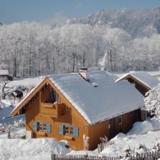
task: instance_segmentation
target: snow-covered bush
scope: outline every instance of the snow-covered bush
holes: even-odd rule
[[[160,142],[158,141],[153,148],[153,151],[160,151]]]
[[[158,85],[158,86],[148,92],[146,97],[145,100],[145,108],[144,106],[145,110],[147,110],[151,115],[155,115],[160,116],[160,85]]]

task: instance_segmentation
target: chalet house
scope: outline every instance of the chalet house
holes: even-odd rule
[[[33,89],[21,101],[13,110],[10,115],[15,116],[21,114],[25,114],[26,124],[26,130],[31,132],[32,138],[49,137],[55,138],[58,140],[68,140],[70,147],[76,150],[85,149],[95,149],[100,142],[100,138],[107,136],[108,140],[120,132],[127,132],[131,128],[133,123],[141,119],[140,112],[141,107],[144,106],[143,97],[137,90],[126,81],[120,81],[119,83],[115,83],[116,76],[104,71],[83,69],[78,73],[56,74],[46,77]]]
[[[4,81],[13,80],[13,78],[9,73],[7,69],[0,69],[0,81]]]
[[[118,82],[122,80],[126,80],[130,83],[133,84],[136,89],[144,96],[145,96],[145,95],[148,91],[152,89],[157,85],[158,85],[159,82],[158,79],[157,79],[153,76],[146,72],[142,71],[132,71],[130,72],[126,74],[125,74],[116,80],[116,82]]]

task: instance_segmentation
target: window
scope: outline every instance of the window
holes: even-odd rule
[[[45,103],[55,103],[53,102],[58,101],[58,97],[59,98],[57,93],[49,84],[45,84],[41,91],[41,101]]]
[[[51,90],[49,94],[49,96],[47,102],[52,103],[54,103],[56,100],[56,95],[55,91]]]
[[[32,127],[33,131],[37,132],[40,131],[47,133],[51,133],[51,125],[48,123],[44,123],[37,121],[35,122],[33,122]]]
[[[46,103],[54,103],[55,101],[59,102],[58,101],[59,98],[57,93],[52,89],[49,91],[49,95],[47,99],[46,98]]]
[[[65,126],[65,134],[68,135],[72,135],[73,133],[73,127],[69,126]]]
[[[59,134],[64,135],[75,137],[77,137],[79,134],[79,129],[78,128],[68,124],[61,124],[59,128]]]

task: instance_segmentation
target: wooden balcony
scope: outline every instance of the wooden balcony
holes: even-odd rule
[[[42,114],[44,116],[48,116],[54,118],[59,118],[57,117],[61,116],[65,114],[65,108],[64,104],[60,103],[47,103],[41,102],[40,107],[40,114]]]

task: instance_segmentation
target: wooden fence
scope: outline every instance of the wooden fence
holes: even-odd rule
[[[128,157],[129,159],[130,160],[158,160],[160,157],[160,151],[152,151],[154,152],[149,152],[141,154],[136,154],[138,155]]]
[[[98,156],[86,156],[88,155],[80,156],[81,155],[77,156],[79,155],[73,156],[66,156],[52,155],[51,158],[51,160],[120,160],[120,158],[118,157],[105,157],[107,156],[103,157],[101,156],[102,157]]]
[[[123,159],[124,160],[124,159],[129,160],[158,160],[160,157],[160,150],[157,151],[149,152],[148,152],[141,154],[137,154],[133,156],[131,155],[126,156],[125,158],[123,157],[124,158],[120,157],[114,157],[98,156],[94,156],[82,155],[84,156],[80,155],[79,156],[77,155],[74,156],[72,155],[73,156],[69,155],[65,156],[57,155],[51,155],[51,160],[119,160]]]

